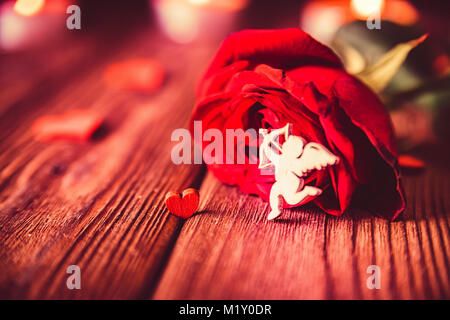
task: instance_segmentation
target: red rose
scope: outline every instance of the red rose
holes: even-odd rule
[[[389,117],[378,97],[366,86],[344,70],[340,60],[332,51],[299,29],[277,30],[247,30],[230,35],[221,46],[198,87],[197,98],[192,120],[202,120],[203,129],[216,128],[225,133],[225,129],[280,128],[289,123],[293,124],[293,133],[304,138],[309,142],[319,142],[340,158],[339,164],[314,173],[305,182],[323,189],[323,193],[312,201],[327,212],[334,215],[341,215],[348,207],[352,199],[376,214],[393,220],[406,207],[397,166],[397,155],[393,132]],[[209,164],[208,167],[219,180],[227,184],[238,185],[243,192],[258,195],[267,201],[274,179],[274,175],[262,175],[257,164],[249,164]]]

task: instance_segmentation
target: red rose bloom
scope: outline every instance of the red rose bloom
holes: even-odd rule
[[[312,201],[329,214],[341,215],[348,207],[352,199],[376,214],[392,220],[406,207],[396,160],[397,156],[393,132],[389,117],[378,97],[369,88],[344,70],[340,60],[332,51],[299,29],[278,30],[247,30],[233,34],[224,41],[199,85],[192,121],[202,120],[203,129],[216,128],[225,134],[225,129],[238,129],[280,128],[288,123],[292,124],[293,134],[303,137],[306,141],[320,143],[340,158],[339,164],[314,173],[306,179],[306,184],[320,187],[324,192]],[[219,180],[227,184],[238,185],[243,192],[258,195],[267,201],[275,179],[273,175],[262,175],[257,164],[211,164],[207,166]]]

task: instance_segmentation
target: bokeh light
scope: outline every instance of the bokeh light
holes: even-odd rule
[[[351,2],[351,6],[352,10],[357,17],[362,19],[366,19],[374,14],[383,10],[385,4],[385,0],[352,0]]]
[[[15,4],[14,5],[14,11],[21,15],[26,16],[31,16],[36,14],[40,12],[44,6],[45,2],[45,0],[17,0]]]

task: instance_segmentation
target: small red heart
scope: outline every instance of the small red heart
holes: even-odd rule
[[[178,192],[174,191],[168,192],[166,196],[165,201],[166,206],[170,212],[179,217],[186,219],[190,217],[197,211],[199,203],[199,194],[197,190],[192,188],[190,188],[183,191],[182,195]]]

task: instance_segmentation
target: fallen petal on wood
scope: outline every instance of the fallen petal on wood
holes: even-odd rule
[[[165,72],[163,67],[158,61],[151,59],[135,59],[114,63],[107,67],[104,73],[104,80],[111,87],[124,90],[130,90],[147,93],[151,93],[160,87],[164,79]]]
[[[89,140],[93,133],[99,128],[103,121],[103,118],[95,112],[91,110],[72,110],[63,114],[57,115],[47,115],[39,118],[32,124],[32,132],[37,140],[47,142],[57,140],[66,140],[83,142]]]
[[[176,191],[171,191],[166,194],[165,203],[168,210],[175,215],[184,219],[186,219],[190,217],[197,211],[199,203],[199,194],[197,190],[192,188],[184,190],[182,194]]]
[[[399,166],[405,169],[421,169],[425,168],[425,162],[415,157],[408,155],[400,155],[398,158]]]

